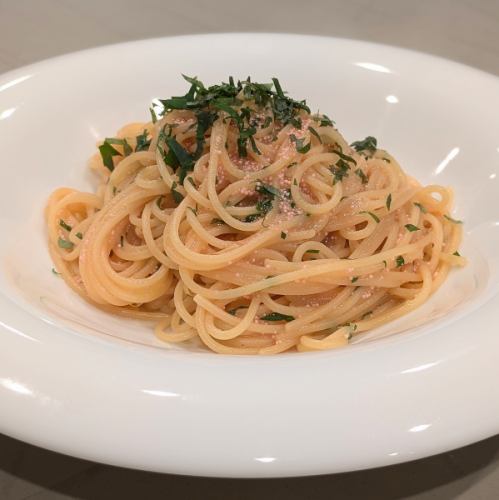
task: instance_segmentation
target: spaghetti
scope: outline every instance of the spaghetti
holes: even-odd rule
[[[163,107],[151,109],[152,122],[127,125],[101,145],[89,164],[101,177],[95,194],[59,188],[50,197],[46,211],[50,252],[57,270],[72,289],[96,306],[123,315],[156,321],[155,334],[165,342],[186,342],[198,339],[212,351],[227,354],[272,354],[294,349],[301,351],[330,349],[346,345],[351,337],[401,317],[421,305],[443,283],[451,266],[465,265],[458,251],[463,225],[451,217],[452,190],[437,185],[423,186],[407,175],[392,156],[379,148],[373,136],[349,145],[326,115],[312,115],[304,101],[294,101],[283,92],[277,78],[270,84],[234,81],[206,88],[198,79],[185,77],[191,85],[187,95],[160,101]]]

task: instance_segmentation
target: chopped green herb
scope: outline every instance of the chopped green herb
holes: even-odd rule
[[[169,154],[171,153],[173,158],[170,158],[171,163],[169,163],[172,167],[179,166],[179,173],[178,171],[179,179],[180,183],[183,183],[188,171],[192,171],[194,165],[194,161],[192,157],[177,141],[174,137],[169,137],[165,139],[169,149]]]
[[[195,188],[196,186],[195,182],[193,178],[189,176],[188,178],[187,176],[187,179]]]
[[[281,98],[284,98],[285,96],[278,79],[274,77],[275,78],[272,78],[273,83],[276,90],[277,96]]]
[[[321,137],[318,133],[313,127],[309,126],[308,129],[318,140],[322,145],[322,141],[323,142]]]
[[[299,110],[303,110],[310,113],[310,109],[306,105],[305,101],[296,101],[284,95],[279,82],[276,78],[272,78],[276,91],[271,99],[271,104],[275,119],[279,121],[284,125],[288,123],[295,117]],[[252,84],[255,85],[259,84]]]
[[[176,190],[177,184],[177,183],[175,180],[172,184],[171,191],[172,196],[176,204],[179,205],[182,201],[184,198],[182,194]]]
[[[396,267],[400,267],[405,264],[405,260],[404,260],[403,256],[400,256],[396,257]]]
[[[279,313],[277,312],[272,312],[270,313],[265,315],[260,318],[261,320],[268,321],[285,321],[287,322],[292,321],[295,319],[293,316]]]
[[[387,261],[385,260],[382,261],[384,264],[385,269],[387,266]]]
[[[65,240],[59,237],[58,241],[58,245],[60,248],[69,249],[69,250],[73,249],[74,245],[72,242]]]
[[[319,121],[321,127],[330,126],[334,126],[334,122],[326,115],[315,115],[314,118],[315,119],[318,121]]]
[[[199,215],[198,214],[197,211],[198,210],[192,207],[187,207],[188,209],[192,211],[195,216]]]
[[[60,219],[59,222],[59,224],[61,227],[69,232],[72,230],[72,227],[66,223],[65,222],[64,220]]]
[[[271,116],[267,116],[261,127],[262,128],[267,128],[272,122],[273,121]]]
[[[373,153],[376,152],[377,148],[377,139],[371,136],[367,136],[364,140],[358,141],[353,142],[351,145],[357,152],[365,151],[369,151]]]
[[[239,115],[235,109],[231,107],[231,104],[235,104],[235,100],[226,100],[221,98],[213,101],[213,106],[218,110],[226,112],[229,116],[237,121],[240,119]]]
[[[332,165],[329,167],[333,175],[333,184],[337,184],[335,183],[342,181],[344,177],[348,176],[349,171],[350,167],[347,162],[346,162],[340,158],[337,162],[336,165]]]
[[[249,135],[249,140],[253,150],[256,154],[261,155],[261,153],[256,144],[256,142],[252,134],[250,137]]]
[[[320,253],[320,250],[318,249],[309,249],[305,251],[305,253],[309,253],[316,254]]]
[[[193,155],[193,159],[196,160],[202,155],[204,149],[205,141],[205,135],[217,117],[216,113],[214,113],[207,111],[198,111],[196,114],[197,121],[196,128],[196,150]]]
[[[362,182],[362,184],[367,184],[368,182],[368,178],[361,168],[359,168],[355,170],[355,174],[357,174],[360,178]]]
[[[392,196],[391,193],[387,196],[386,201],[386,206],[388,211],[390,211],[391,204],[392,200]]]
[[[358,276],[355,276],[351,278],[351,283],[355,283],[359,278]]]
[[[75,235],[77,238],[82,239],[83,239],[83,236],[81,232],[77,232]]]
[[[268,198],[264,198],[266,199],[260,200],[256,203],[256,210],[262,214],[266,214],[271,210],[273,205],[272,200],[273,199]]]
[[[236,315],[236,312],[241,309],[246,309],[250,306],[243,305],[241,305],[227,311],[227,313],[231,314],[232,315]]]
[[[153,107],[150,107],[149,109],[151,117],[151,120],[154,125],[158,120],[156,113]]]
[[[310,149],[311,145],[310,141],[309,143],[304,145],[305,138],[298,139],[293,133],[289,137],[291,142],[294,142],[297,152],[304,154],[308,152]]]
[[[418,207],[421,211],[423,213],[427,213],[427,209],[421,204],[417,202],[414,202],[414,205]]]
[[[242,221],[248,223],[254,222],[262,217],[262,214],[258,213],[254,213],[256,214],[251,214],[243,218]]]
[[[460,257],[461,256],[459,252],[457,251],[456,251],[451,255],[454,255]]]
[[[378,223],[380,222],[380,220],[378,216],[374,213],[369,211],[363,211],[359,213],[362,214],[367,214],[372,217],[375,222]]]
[[[113,138],[106,138],[104,142],[111,145],[119,145],[123,147],[124,152],[124,156],[126,156],[130,155],[133,151],[131,147],[126,140],[127,139]]]
[[[281,236],[280,234],[281,239],[286,239],[287,235],[286,232],[282,231],[281,232]]]
[[[337,154],[341,159],[354,164],[355,165],[357,164],[356,160],[352,157],[348,155],[345,154],[340,150],[333,149],[331,152]]]
[[[256,132],[256,128],[250,127],[245,129],[242,121],[239,125],[239,137],[237,140],[238,150],[239,156],[243,157],[247,157],[247,152],[246,145],[249,138],[253,149],[257,154],[261,154],[257,148],[253,137],[252,141],[252,137]]]
[[[115,194],[116,196],[117,191],[117,187],[115,186],[114,185],[112,191],[114,196]]]
[[[58,272],[57,272],[54,267],[53,269],[52,267],[52,273],[57,276],[59,276],[62,274]]]
[[[448,215],[444,214],[444,218],[445,218],[451,222],[455,224],[462,224],[462,221],[460,220],[455,219]]]
[[[272,197],[281,197],[281,193],[279,189],[271,185],[260,182],[257,182],[255,189],[258,193],[269,195]]]
[[[102,158],[103,163],[110,171],[114,170],[113,156],[119,156],[121,155],[116,149],[112,147],[110,143],[104,141],[104,143],[98,148]]]
[[[166,111],[177,109],[193,110],[197,117],[197,130],[196,134],[197,144],[196,152],[191,156],[194,160],[200,157],[203,149],[205,132],[218,116],[220,111],[227,113],[226,118],[234,120],[239,130],[239,135],[237,142],[239,155],[243,157],[247,155],[247,142],[249,141],[255,154],[260,154],[253,136],[256,132],[254,122],[250,123],[251,108],[241,108],[239,113],[237,109],[243,102],[238,96],[242,93],[245,100],[252,100],[258,106],[272,112],[273,118],[283,125],[292,122],[299,125],[300,119],[298,115],[300,110],[311,112],[304,101],[296,101],[286,96],[276,78],[273,79],[273,84],[261,84],[251,82],[249,78],[243,82],[239,81],[235,83],[233,78],[229,78],[229,83],[207,87],[195,77],[189,77],[184,75],[184,79],[190,83],[190,88],[184,96],[177,96],[164,100],[160,100]],[[267,116],[263,126],[268,127],[272,120],[272,116]],[[271,90],[273,85],[276,91]]]
[[[151,143],[151,139],[147,139],[148,134],[147,130],[144,129],[143,133],[137,136],[136,137],[136,146],[135,150],[136,152],[140,151],[144,151],[148,150]]]
[[[290,123],[297,129],[301,130],[302,128],[302,121],[300,117],[293,117],[295,118],[291,118]]]
[[[420,229],[420,228],[412,224],[406,224],[405,227],[409,232],[413,232],[421,230]]]
[[[219,225],[224,225],[225,223],[226,222],[219,218],[213,218],[211,221],[212,224]]]

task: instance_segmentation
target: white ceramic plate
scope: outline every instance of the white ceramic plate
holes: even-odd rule
[[[499,325],[499,178],[499,79],[445,60],[385,46],[338,39],[292,35],[230,34],[169,38],[117,45],[68,55],[11,72],[0,79],[0,431],[23,440],[72,455],[128,467],[185,474],[258,477],[329,473],[396,463],[455,448],[499,432]],[[291,93],[331,116],[351,141],[372,134],[399,159],[405,169],[423,182],[455,186],[458,217],[466,220],[463,252],[471,261],[466,269],[453,272],[447,282],[422,309],[361,339],[357,344],[332,352],[281,355],[273,357],[228,357],[162,345],[154,340],[149,325],[106,315],[83,302],[52,274],[41,213],[48,194],[59,185],[91,188],[92,180],[85,167],[97,140],[112,134],[125,122],[147,119],[150,100],[186,91],[179,74],[197,75],[211,84],[231,76],[267,81],[276,75]]]

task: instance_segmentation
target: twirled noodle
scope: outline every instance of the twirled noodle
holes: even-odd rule
[[[196,338],[214,352],[230,354],[271,354],[293,349],[300,351],[331,349],[347,344],[350,338],[406,314],[421,305],[444,280],[450,267],[466,263],[458,252],[462,229],[460,222],[451,218],[452,190],[437,185],[423,187],[405,173],[394,158],[367,139],[352,149],[324,115],[312,116],[304,107],[296,106],[293,122],[278,121],[269,104],[259,109],[240,86],[232,110],[240,111],[247,105],[255,114],[252,147],[240,152],[241,122],[227,108],[219,109],[200,135],[200,110],[170,109],[155,123],[135,123],[122,128],[116,138],[101,145],[101,155],[94,155],[90,165],[101,177],[95,195],[63,187],[51,194],[46,211],[50,251],[57,270],[76,293],[100,308],[123,315],[154,320],[156,337],[168,342],[186,342]],[[183,150],[193,162],[186,171],[178,165]],[[172,138],[182,149],[172,160]]]

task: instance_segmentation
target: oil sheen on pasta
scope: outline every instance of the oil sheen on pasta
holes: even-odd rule
[[[348,344],[351,338],[410,312],[426,301],[445,279],[451,267],[465,264],[458,251],[463,225],[451,217],[452,190],[438,185],[423,186],[406,174],[395,159],[370,137],[349,145],[326,115],[311,113],[305,102],[290,99],[275,78],[272,84],[257,84],[249,80],[206,87],[197,79],[184,77],[190,85],[186,95],[160,101],[151,111],[151,122],[125,125],[114,138],[106,139],[89,163],[100,179],[95,192],[89,193],[61,187],[51,195],[46,211],[50,251],[58,273],[74,291],[96,306],[121,315],[154,321],[156,336],[169,343],[201,341],[210,350],[225,354],[273,354],[290,350],[306,351],[330,349]]]

